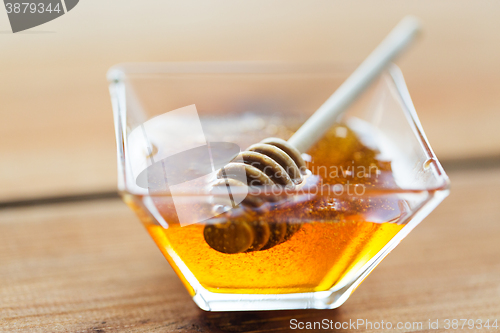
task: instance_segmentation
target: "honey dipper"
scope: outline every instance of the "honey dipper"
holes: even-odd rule
[[[238,155],[237,160],[243,160],[244,164],[237,162],[230,163],[218,172],[218,179],[212,186],[241,186],[248,185],[236,179],[231,178],[233,169],[244,167],[246,173],[249,186],[264,185],[286,186],[294,189],[302,183],[306,170],[306,165],[300,153],[304,153],[318,141],[338,119],[347,108],[416,36],[420,30],[420,22],[414,17],[408,16],[403,19],[349,77],[299,129],[293,135],[288,141],[276,138],[268,138],[256,144],[252,145]],[[230,211],[228,222],[205,225],[204,233],[205,240],[215,250],[225,253],[237,253],[268,249],[284,241],[300,228],[300,224],[278,223],[268,223],[259,219],[254,219],[242,210]],[[242,203],[252,206],[259,206],[262,202],[251,196],[247,196]]]

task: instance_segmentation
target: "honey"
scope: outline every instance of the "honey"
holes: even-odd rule
[[[166,228],[154,223],[136,207],[131,207],[138,212],[149,233],[192,295],[196,293],[187,276],[194,278],[204,289],[216,293],[255,294],[276,294],[324,291],[341,287],[352,279],[363,265],[371,260],[405,225],[398,223],[405,212],[405,203],[392,196],[371,197],[356,193],[349,195],[330,192],[322,195],[307,196],[304,200],[287,199],[266,210],[255,210],[231,232],[223,235],[232,235],[245,250],[229,251],[214,241],[208,244],[207,237],[218,238],[217,230],[211,221],[183,226],[173,222]],[[321,187],[329,189],[341,185],[340,189],[352,187],[365,190],[372,187],[393,189],[396,185],[391,170],[391,162],[378,159],[378,149],[365,145],[357,133],[344,124],[333,127],[322,140],[309,151],[307,166]],[[271,243],[273,230],[289,230],[279,240]],[[242,236],[245,231],[254,236],[250,241]],[[264,235],[266,240],[260,244],[257,240]],[[230,221],[230,214],[223,213],[219,218],[226,216]]]
[[[166,257],[170,256],[169,251],[175,252],[203,287],[212,292],[227,293],[244,293],[267,294],[312,292],[327,290],[342,282],[352,268],[358,268],[374,256],[403,226],[387,223],[381,224],[358,221],[343,221],[341,222],[319,222],[305,223],[291,239],[271,249],[246,253],[232,254],[225,254],[210,248],[203,238],[203,225],[195,225],[165,229],[160,226],[148,225],[147,229]]]

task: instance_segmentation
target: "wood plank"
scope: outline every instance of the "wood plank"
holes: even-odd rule
[[[198,309],[138,221],[122,202],[114,200],[2,210],[0,216],[0,331],[9,332],[239,332],[289,331],[290,320],[347,322],[362,319],[373,322],[423,322],[424,332],[429,320],[439,320],[441,329],[432,332],[444,332],[445,319],[500,319],[500,259],[498,241],[500,237],[500,209],[496,203],[500,194],[500,169],[471,173],[456,172],[452,176],[452,194],[418,227],[412,232],[364,282],[345,304],[336,310],[281,311],[225,313],[207,313]],[[360,327],[359,332],[381,332]],[[393,331],[423,331],[413,328]]]
[[[106,191],[116,188],[116,178],[113,127],[105,73],[110,66],[123,61],[207,61],[244,60],[330,61],[351,65],[359,63],[404,14],[413,13],[422,18],[426,31],[421,41],[399,62],[404,72],[417,109],[430,140],[440,158],[457,158],[500,154],[499,108],[498,89],[500,85],[500,22],[497,18],[500,3],[491,1],[390,1],[386,6],[376,2],[370,3],[315,1],[313,5],[301,1],[247,2],[218,1],[214,3],[155,1],[148,7],[140,3],[128,2],[116,7],[115,3],[90,0],[80,4],[67,15],[24,33],[10,35],[6,13],[0,21],[2,48],[0,59],[0,201],[47,196]]]

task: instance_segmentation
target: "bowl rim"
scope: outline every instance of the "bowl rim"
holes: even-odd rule
[[[175,62],[153,63],[123,63],[111,67],[107,73],[114,117],[115,135],[117,146],[118,192],[123,195],[129,194],[141,197],[158,197],[171,196],[169,192],[154,194],[147,193],[147,190],[140,192],[128,186],[128,172],[125,152],[127,111],[125,101],[125,86],[128,76],[135,75],[195,74],[266,74],[298,74],[302,73],[315,74],[333,73],[347,75],[354,66],[336,63],[302,62],[230,62]],[[435,174],[438,185],[433,187],[417,188],[366,188],[361,196],[374,195],[383,195],[407,193],[425,193],[432,194],[436,192],[449,191],[450,181],[442,166],[431,147],[423,129],[412,101],[401,70],[397,65],[392,64],[387,68],[386,72],[393,82],[402,103],[404,113],[410,126]],[[335,184],[337,185],[322,185],[328,196],[341,186],[347,192],[352,185]],[[189,196],[213,196],[206,191],[198,191],[185,194]],[[260,195],[272,195],[271,188],[259,186]],[[298,190],[292,190],[284,194],[292,196],[305,193]],[[321,196],[326,194],[320,193],[314,194]]]

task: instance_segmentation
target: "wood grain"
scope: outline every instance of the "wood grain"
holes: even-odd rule
[[[429,319],[441,321],[441,329],[431,332],[445,332],[444,319],[500,319],[500,249],[498,243],[500,236],[500,209],[497,203],[500,192],[500,169],[491,169],[478,172],[457,172],[452,174],[452,191],[450,196],[387,257],[341,308],[333,310],[207,313],[198,309],[136,218],[123,203],[117,200],[104,200],[91,202],[0,210],[0,332],[246,332],[289,331],[290,320],[294,318],[300,321],[319,321],[326,319],[341,322],[360,319],[376,322],[423,322],[423,329],[391,330],[395,332],[425,331]],[[380,332],[380,330],[360,329],[359,332]],[[340,330],[348,333],[353,329]]]
[[[115,147],[110,103],[105,76],[107,69],[115,63],[137,61],[244,61],[250,60],[329,61],[352,65],[357,65],[404,15],[411,13],[421,17],[426,31],[420,42],[398,62],[402,68],[415,104],[432,145],[440,159],[500,155],[500,111],[499,89],[500,85],[500,21],[498,17],[500,2],[487,0],[473,1],[433,1],[339,2],[326,0],[302,1],[270,1],[261,0],[248,2],[220,0],[211,2],[193,1],[149,1],[146,7],[142,2],[122,1],[119,6],[109,1],[86,0],[65,16],[24,33],[10,34],[6,12],[0,11],[0,39],[2,46],[0,57],[0,201],[114,190],[116,186]]]

